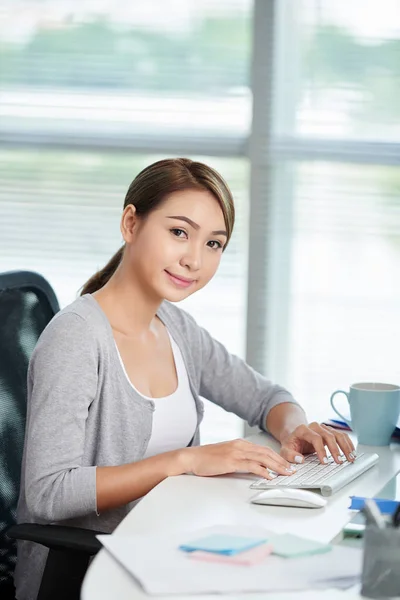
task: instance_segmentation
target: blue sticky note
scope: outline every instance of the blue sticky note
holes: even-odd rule
[[[268,541],[264,538],[253,538],[223,534],[213,534],[186,543],[179,546],[179,549],[186,552],[201,551],[210,552],[219,554],[232,556],[260,545]]]

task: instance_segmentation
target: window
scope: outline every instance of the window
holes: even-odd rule
[[[366,380],[396,382],[398,375],[397,345],[400,333],[400,320],[398,310],[400,302],[400,281],[398,276],[400,255],[400,206],[399,202],[400,180],[398,170],[393,167],[321,162],[302,162],[294,166],[294,214],[293,225],[291,295],[289,315],[288,378],[300,398],[304,399],[315,412],[319,412],[318,403],[326,411],[327,401],[332,391],[357,381]]]
[[[237,213],[236,229],[216,278],[205,289],[182,305],[234,354],[245,355],[245,323],[248,190],[248,161],[244,153],[251,117],[251,97],[249,90],[252,0],[154,0],[150,3],[128,3],[118,0],[95,3],[90,0],[11,1],[0,19],[0,88],[0,156],[0,270],[33,269],[47,277],[55,289],[62,307],[74,300],[86,279],[107,261],[120,245],[119,222],[125,193],[133,177],[145,166],[165,156],[187,156],[207,162],[222,172],[235,194]],[[242,430],[241,420],[208,403],[202,430],[202,442],[238,437]]]
[[[154,0],[150,3],[127,3],[122,0],[106,0],[100,3],[84,0],[78,4],[73,0],[34,0],[29,2],[8,0],[9,8],[3,17],[0,56],[2,67],[0,72],[2,131],[3,140],[12,142],[68,146],[127,148],[143,153],[167,152],[218,155],[243,154],[243,142],[250,125],[249,63],[251,44],[251,0],[186,0]]]
[[[397,2],[304,0],[295,3],[284,0],[275,4],[274,32],[276,36],[273,86],[273,117],[267,142],[262,138],[255,141],[263,155],[264,172],[256,175],[256,189],[267,191],[252,198],[252,202],[271,206],[258,226],[269,233],[267,256],[261,257],[268,271],[267,286],[258,288],[268,309],[260,351],[260,368],[293,391],[314,418],[323,418],[329,415],[329,397],[334,390],[360,380],[398,381],[399,365],[397,348],[400,331],[398,308],[400,301],[399,265],[400,261],[400,115],[399,110],[400,74]],[[258,323],[249,315],[254,330]],[[250,260],[258,260],[251,251]]]
[[[315,419],[327,416],[329,393],[358,379],[397,381],[400,320],[396,315],[400,297],[398,267],[400,256],[400,149],[398,0],[205,0],[156,0],[139,3],[105,0],[96,4],[90,0],[9,1],[0,21],[0,121],[1,166],[0,177],[0,269],[36,268],[51,280],[63,306],[72,301],[84,281],[120,246],[118,223],[125,192],[134,175],[147,164],[165,156],[196,156],[218,168],[234,189],[238,210],[236,230],[215,281],[182,305],[233,352],[246,357],[253,366],[294,392]],[[241,435],[241,421],[207,404],[202,440],[215,441]],[[253,38],[255,52],[250,69]]]
[[[338,140],[399,141],[400,132],[397,96],[399,89],[399,76],[398,57],[399,47],[398,0],[353,0],[350,4],[344,0],[304,0],[294,3],[288,0],[277,3],[276,28],[275,34],[278,38],[275,86],[276,99],[274,129],[275,135],[305,137],[313,139]]]

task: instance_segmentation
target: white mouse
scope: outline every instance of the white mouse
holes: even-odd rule
[[[282,506],[308,508],[322,508],[327,504],[327,500],[318,494],[313,492],[301,489],[285,488],[275,488],[271,489],[265,490],[257,494],[250,499],[251,503],[260,504]]]

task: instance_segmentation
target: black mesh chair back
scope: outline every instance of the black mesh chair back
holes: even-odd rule
[[[16,511],[19,492],[21,464],[25,430],[27,371],[30,357],[38,339],[43,330],[59,308],[58,302],[52,288],[44,278],[36,273],[19,271],[0,274],[0,591],[12,586],[14,569],[16,560],[16,541],[5,536],[5,531],[16,522]]]

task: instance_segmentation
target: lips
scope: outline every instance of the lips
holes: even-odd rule
[[[176,275],[169,272],[169,271],[165,270],[165,271],[169,278],[175,285],[179,287],[186,288],[193,284],[196,280],[192,279],[189,279],[185,277]]]

